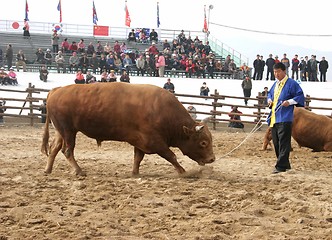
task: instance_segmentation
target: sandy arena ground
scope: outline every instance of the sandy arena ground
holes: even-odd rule
[[[1,126],[0,131],[1,142],[0,165],[0,239],[104,239],[127,240],[149,239],[166,240],[273,239],[332,239],[332,152],[313,153],[310,149],[300,148],[294,143],[291,158],[293,170],[275,175],[271,174],[275,161],[274,151],[260,151],[264,132],[256,132],[240,147],[228,156],[224,156],[246,138],[246,133],[213,131],[215,153],[218,159],[215,163],[200,167],[193,161],[182,155],[178,149],[174,149],[182,166],[187,170],[187,175],[179,177],[169,162],[155,155],[147,155],[140,168],[140,177],[131,177],[133,148],[126,143],[104,142],[99,149],[94,141],[79,133],[75,152],[79,165],[87,173],[87,177],[77,177],[71,174],[71,169],[61,152],[57,157],[52,175],[44,175],[43,171],[46,165],[46,157],[40,153],[42,127],[12,126]]]

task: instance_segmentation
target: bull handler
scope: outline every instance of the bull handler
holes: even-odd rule
[[[291,169],[289,158],[291,147],[292,124],[294,117],[294,106],[300,107],[304,107],[304,100],[305,100],[303,91],[299,84],[294,80],[288,77],[286,73],[286,66],[282,63],[276,63],[273,68],[275,77],[277,80],[272,86],[268,94],[268,105],[271,111],[267,121],[272,131],[272,138],[277,159],[275,167],[272,173],[277,173],[284,172]]]

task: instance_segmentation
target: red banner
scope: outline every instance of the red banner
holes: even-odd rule
[[[93,31],[93,35],[98,36],[109,36],[109,26],[99,26],[95,25]]]
[[[126,2],[125,9],[125,25],[129,27],[130,27],[131,21],[129,11],[127,5],[127,4]]]

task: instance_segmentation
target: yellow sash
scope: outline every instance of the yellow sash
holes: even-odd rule
[[[271,126],[272,128],[276,121],[275,110],[276,112],[276,105],[277,107],[279,97],[283,88],[285,84],[288,79],[288,76],[285,76],[285,78],[277,83],[275,88],[274,91],[274,97],[272,106],[272,110],[270,124],[270,128]]]

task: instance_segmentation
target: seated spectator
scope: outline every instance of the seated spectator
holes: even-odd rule
[[[71,57],[69,59],[69,71],[70,73],[74,70],[76,73],[79,66],[80,61],[79,57],[78,57],[76,52],[73,52]]]
[[[128,54],[126,54],[124,59],[123,60],[123,65],[127,72],[129,73],[131,69],[132,64],[133,64],[131,59]]]
[[[107,77],[107,82],[116,82],[117,80],[117,76],[116,78],[115,71],[113,70],[111,70]]]
[[[79,53],[85,53],[85,46],[84,39],[80,39],[79,43],[77,45],[77,49]]]
[[[109,70],[107,66],[107,62],[106,57],[104,54],[101,54],[101,56],[99,60],[99,64],[100,74],[104,71],[106,70],[108,72]]]
[[[57,56],[55,57],[55,61],[57,65],[57,72],[60,73],[60,68],[62,68],[64,74],[65,73],[66,73],[65,59],[62,52],[60,51],[59,51]]]
[[[83,74],[81,70],[78,70],[76,74],[75,83],[78,84],[85,84],[85,79]]]
[[[47,82],[48,75],[49,73],[46,67],[47,66],[42,66],[40,70],[40,76],[39,76],[41,81]]]
[[[82,55],[80,59],[79,60],[79,66],[83,74],[85,74],[87,71],[89,67],[89,60],[86,53],[82,53]]]
[[[209,55],[210,51],[211,53],[211,48],[209,44],[209,42],[208,40],[204,46],[204,51],[206,55]]]
[[[16,56],[16,68],[19,73],[20,66],[24,67],[23,68],[24,73],[25,72],[27,71],[26,68],[26,63],[27,59],[26,59],[24,54],[22,50],[19,50],[18,54]]]
[[[152,54],[154,56],[158,54],[159,52],[156,46],[155,47],[155,43],[152,43],[148,50],[149,52],[150,57]]]
[[[242,78],[244,78],[246,76],[251,76],[250,72],[250,68],[245,64],[247,63],[243,63],[243,64],[240,68],[241,73],[242,71]]]
[[[136,36],[135,31],[133,28],[130,33],[128,35],[128,41],[132,41],[136,42]]]
[[[88,72],[87,70],[86,79],[86,84],[95,83],[96,81],[95,75],[94,77],[89,70]]]
[[[223,66],[221,62],[221,60],[217,60],[217,62],[215,64],[215,71],[218,72],[222,72],[223,70]]]
[[[196,108],[194,106],[190,105],[189,105],[187,109],[187,110],[192,118],[195,120],[197,119]]]
[[[206,77],[205,73],[205,69],[206,69],[205,63],[202,62],[200,58],[199,58],[196,63],[197,71],[197,77],[200,78],[202,76],[204,78]]]
[[[92,56],[93,53],[95,53],[95,49],[93,44],[91,41],[87,47],[87,48],[86,52],[88,56]]]
[[[114,53],[118,56],[120,56],[121,52],[121,50],[119,42],[116,40],[114,46],[113,47]]]
[[[69,53],[70,52],[69,47],[68,39],[66,38],[62,41],[61,46],[61,51],[64,53]]]
[[[101,74],[101,78],[100,82],[107,82],[107,80],[108,74],[106,70],[104,70]]]
[[[127,46],[125,42],[124,42],[120,45],[120,49],[121,53],[126,53],[127,51]]]
[[[142,29],[139,34],[139,41],[142,43],[146,43],[148,38],[146,35],[145,31],[146,30]]]
[[[163,49],[169,48],[170,50],[171,48],[171,47],[168,41],[166,40],[168,39],[165,39],[163,45]]]
[[[166,83],[164,84],[163,88],[167,90],[172,93],[175,93],[175,87],[173,83],[171,83],[171,79],[169,78],[168,78]]]
[[[213,58],[209,58],[209,60],[206,66],[206,69],[210,77],[211,78],[213,79],[214,78],[215,66],[214,60]]]
[[[36,54],[36,58],[35,63],[45,64],[45,60],[44,55],[45,55],[42,49],[40,48],[38,48],[38,49],[35,54]]]
[[[154,31],[156,30],[152,29],[152,31],[150,33],[149,39],[150,37],[150,42],[156,42],[157,44],[158,40],[158,33]]]
[[[208,96],[209,92],[209,88],[207,87],[206,82],[203,82],[203,84],[200,89],[200,96]]]
[[[236,122],[232,121],[229,122],[228,127],[235,128],[239,128],[243,129],[244,127],[243,123],[237,121],[241,121],[240,114],[241,116],[242,112],[238,110],[237,106],[233,106],[232,109],[232,110],[229,114],[230,120],[236,120]]]
[[[229,73],[231,73],[233,77],[234,79],[234,77],[237,72],[237,68],[236,64],[235,64],[233,59],[232,59],[229,65]]]
[[[6,73],[4,68],[2,66],[0,69],[0,81],[1,85],[7,85],[9,80],[8,78],[8,74]]]
[[[184,43],[186,40],[185,33],[184,35],[184,30],[181,30],[181,32],[178,36],[178,39],[177,39],[180,45]]]
[[[115,68],[115,61],[113,53],[109,53],[111,54],[107,55],[106,61],[107,67],[109,70],[114,70]]]
[[[122,82],[125,82],[130,83],[130,79],[129,75],[128,75],[126,70],[124,69],[120,78],[121,83]]]
[[[192,76],[196,71],[196,66],[192,59],[188,59],[186,63],[186,77],[189,78],[187,77],[191,78]]]
[[[122,61],[121,58],[116,55],[114,57],[115,70],[116,72],[120,71],[123,67]]]
[[[104,54],[107,55],[112,51],[110,44],[107,42],[106,44],[105,42],[104,50]]]
[[[137,75],[138,77],[140,73],[143,77],[144,76],[145,70],[145,58],[144,60],[142,53],[137,60],[136,58]]]
[[[53,60],[53,57],[50,49],[47,49],[44,57],[45,58],[45,62],[47,65],[51,65]]]
[[[76,42],[74,41],[73,40],[72,44],[69,45],[69,52],[74,53],[72,52],[77,52],[78,51],[78,47]]]
[[[95,52],[91,55],[93,56],[89,59],[89,66],[92,70],[94,75],[95,73],[96,75],[96,72],[99,67],[99,60],[96,53]]]
[[[102,42],[98,41],[96,47],[96,53],[98,56],[102,54],[104,52],[104,48],[101,43]]]
[[[8,73],[8,84],[13,85],[18,85],[17,77],[16,73],[15,73],[13,68],[11,67],[9,72]]]

